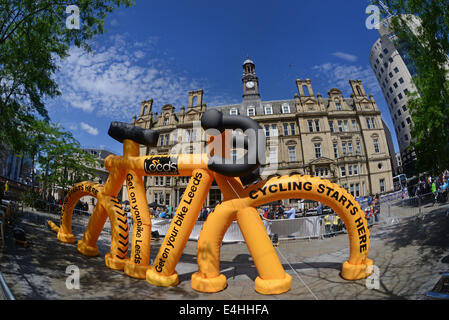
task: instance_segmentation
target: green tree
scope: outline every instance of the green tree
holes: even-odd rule
[[[27,142],[26,152],[23,152],[19,155],[24,156],[29,156],[32,161],[32,177],[33,186],[36,179],[35,174],[35,170],[37,158],[40,152],[41,146],[45,143],[49,129],[49,123],[43,120],[31,119],[25,126],[25,131],[27,135]]]
[[[413,80],[418,92],[411,93],[408,105],[413,122],[411,130],[412,138],[412,146],[417,156],[416,170],[421,173],[426,171],[435,174],[439,174],[449,167],[449,91],[448,74],[449,32],[449,2],[438,0],[384,0],[383,2],[388,8],[389,13],[393,15],[391,22],[391,28],[397,38],[397,45],[405,47],[416,70]],[[409,28],[411,15],[418,17],[421,22],[415,33]],[[373,4],[380,5],[380,0],[374,0]],[[381,9],[386,16],[385,9]]]
[[[64,59],[68,54],[69,46],[73,44],[90,51],[89,41],[95,35],[104,33],[104,23],[106,15],[121,5],[128,7],[134,4],[132,0],[9,0],[0,0],[0,141],[5,142],[18,152],[27,148],[27,130],[32,124],[33,119],[37,118],[48,120],[48,114],[43,101],[47,98],[53,98],[60,94],[58,86],[53,77],[57,67],[56,59]],[[70,5],[75,5],[79,7],[80,21],[80,29],[70,29],[66,27],[66,20],[68,16],[65,9]]]
[[[37,176],[42,188],[42,195],[45,196],[50,188],[56,187],[66,191],[72,186],[78,182],[92,179],[97,162],[93,156],[83,151],[79,144],[70,132],[64,130],[53,124],[48,123],[44,121],[35,121],[33,131],[35,136],[30,136],[30,142],[33,146],[35,152],[32,156],[36,161],[41,173]]]

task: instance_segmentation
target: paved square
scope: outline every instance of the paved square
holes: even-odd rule
[[[254,291],[254,281],[258,274],[245,243],[224,244],[221,249],[221,269],[228,279],[228,287],[221,292],[210,294],[196,292],[190,286],[191,275],[197,271],[196,258],[196,241],[189,241],[176,269],[181,283],[173,288],[154,287],[145,281],[131,278],[122,272],[108,269],[104,262],[104,256],[109,250],[110,233],[104,229],[98,243],[101,255],[94,257],[86,257],[77,252],[75,245],[58,242],[54,233],[46,225],[49,216],[41,213],[26,213],[15,223],[25,229],[31,245],[27,248],[13,245],[11,237],[11,229],[7,230],[7,246],[0,256],[0,269],[9,287],[16,299],[105,299],[216,300],[262,300],[266,299],[287,300],[313,300],[426,299],[426,292],[432,289],[442,273],[449,270],[447,263],[449,252],[449,218],[445,214],[447,207],[426,207],[424,220],[418,219],[405,208],[390,208],[401,215],[400,223],[392,224],[387,223],[371,228],[371,247],[369,255],[379,269],[378,289],[367,289],[366,280],[347,281],[340,277],[341,264],[349,257],[349,243],[346,233],[323,239],[282,241],[276,249],[283,267],[293,278],[291,290],[285,294],[264,296]],[[66,286],[66,267],[76,265],[80,271],[80,289],[69,290]],[[84,231],[84,221],[79,225],[80,218],[75,216],[73,231],[78,240]],[[152,241],[151,252],[152,260],[156,255],[162,240]]]

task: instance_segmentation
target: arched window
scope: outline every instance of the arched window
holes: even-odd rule
[[[307,85],[303,85],[302,88],[304,95],[305,96],[310,96],[310,93]]]
[[[195,107],[196,106],[198,102],[196,101],[198,101],[198,97],[197,96],[193,96],[192,99],[192,107]]]

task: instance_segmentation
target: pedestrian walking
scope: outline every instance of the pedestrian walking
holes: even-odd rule
[[[373,207],[369,206],[365,208],[365,217],[368,223],[368,226],[369,228],[372,224],[372,220],[373,216],[372,208]]]
[[[339,230],[340,222],[340,217],[337,215],[334,216],[333,227],[333,231],[335,235]]]
[[[324,204],[320,203],[319,204],[316,209],[317,209],[317,215],[322,215],[323,213],[323,205]]]
[[[423,188],[421,183],[417,186],[415,195],[418,199],[418,204],[420,204],[422,199],[421,200],[421,196],[423,193]]]
[[[263,218],[264,217],[266,219],[268,219],[269,213],[269,209],[268,208],[264,208]]]
[[[1,205],[4,196],[5,190],[5,186],[3,182],[0,182],[0,203]]]
[[[331,215],[328,214],[324,216],[325,233],[326,236],[330,236],[331,232],[332,221],[331,220]]]
[[[275,217],[273,209],[271,209],[270,211],[269,209],[268,215],[268,219],[270,220],[274,220]]]
[[[208,215],[208,211],[206,207],[202,209],[200,217],[200,221],[204,221],[206,220]]]
[[[373,199],[372,195],[369,195],[368,200],[368,206],[371,206],[372,204]]]
[[[437,186],[435,181],[433,181],[431,187],[431,191],[433,195],[433,205],[435,205],[437,201]]]
[[[374,222],[375,224],[379,223],[380,219],[380,199],[379,194],[376,194],[374,198],[372,206],[373,208],[374,218]]]
[[[277,214],[277,218],[280,219],[284,219],[284,210],[282,206],[283,205],[279,205],[278,207]]]
[[[287,214],[287,218],[290,219],[294,219],[296,216],[296,210],[291,206],[288,208],[290,209],[285,212]]]
[[[404,188],[406,187],[402,188],[402,192],[401,197],[402,200],[401,205],[403,207],[405,203],[406,193],[406,188]]]

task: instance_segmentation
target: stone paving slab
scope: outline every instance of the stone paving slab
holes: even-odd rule
[[[428,209],[424,220],[410,217],[405,209],[400,224],[375,226],[371,230],[371,248],[369,256],[380,269],[379,289],[367,289],[365,280],[347,281],[340,277],[341,264],[349,257],[349,243],[346,233],[322,240],[294,240],[284,241],[276,248],[279,258],[285,269],[293,278],[291,291],[281,295],[261,295],[254,291],[254,281],[258,274],[245,243],[224,244],[221,249],[221,270],[228,278],[228,288],[212,295],[194,291],[190,286],[190,276],[197,270],[196,259],[196,241],[189,241],[176,269],[181,282],[178,286],[171,288],[154,287],[145,281],[131,278],[122,272],[108,269],[104,263],[104,254],[109,251],[110,234],[103,230],[98,243],[100,255],[96,257],[86,257],[78,253],[75,245],[58,242],[55,233],[45,225],[47,217],[33,218],[38,212],[17,222],[26,232],[31,244],[29,248],[14,246],[11,240],[11,229],[7,233],[7,247],[0,255],[0,270],[17,300],[34,299],[75,300],[95,299],[106,300],[112,299],[129,300],[291,300],[373,300],[396,299],[426,299],[425,293],[432,289],[442,273],[449,271],[449,266],[441,261],[449,255],[449,218],[445,214],[447,207],[433,207]],[[69,290],[66,286],[66,267],[74,264],[80,268],[80,290]],[[81,238],[84,227],[76,224],[75,217],[73,227],[77,240]],[[151,258],[155,257],[162,241],[152,241]],[[399,208],[394,212],[401,213]]]

